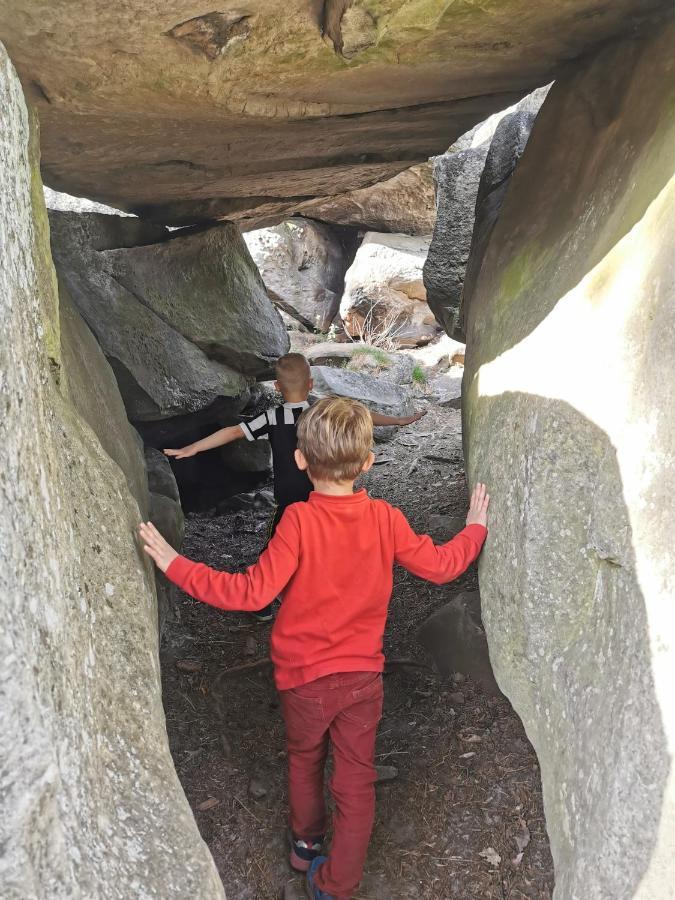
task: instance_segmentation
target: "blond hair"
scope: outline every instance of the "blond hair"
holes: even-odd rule
[[[312,477],[317,480],[336,481],[354,480],[361,472],[371,450],[373,442],[373,429],[372,418],[367,408],[357,401],[339,397],[321,400],[304,412],[298,421],[298,448],[306,459]]]
[[[276,377],[281,387],[287,390],[299,392],[305,390],[309,391],[309,384],[311,376],[311,372],[309,364],[305,357],[299,353],[289,353],[277,359],[276,368]]]

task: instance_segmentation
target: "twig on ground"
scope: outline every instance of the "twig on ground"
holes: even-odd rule
[[[251,811],[236,795],[233,799],[257,822],[261,825],[263,824],[260,819],[255,816]]]
[[[428,671],[430,673],[434,674],[432,668],[427,664],[416,660],[405,658],[392,658],[385,661],[385,669],[398,668],[411,668]]]
[[[272,661],[268,656],[260,659],[228,668],[219,673],[214,680],[215,684],[220,678],[245,671],[248,671],[265,666],[271,665]]]

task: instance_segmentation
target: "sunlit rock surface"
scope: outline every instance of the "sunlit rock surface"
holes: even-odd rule
[[[308,328],[326,332],[338,312],[347,264],[345,249],[337,233],[327,225],[298,218],[288,220],[275,227],[249,231],[244,236],[247,247],[260,272],[269,296],[278,307]]]
[[[113,898],[224,897],[220,879],[196,827],[169,755],[160,691],[154,576],[133,538],[147,495],[138,483],[143,469],[142,456],[128,425],[112,374],[91,334],[72,307],[59,309],[55,274],[50,260],[48,224],[39,174],[36,132],[29,149],[29,118],[17,77],[0,45],[0,239],[4,253],[0,270],[0,396],[2,403],[0,422],[0,737],[2,813],[0,820],[0,881],[3,900]]]
[[[439,333],[440,329],[428,304],[422,273],[429,248],[430,236],[415,236],[369,232],[365,236],[345,277],[344,291],[340,305],[340,312],[345,328],[350,335],[368,341],[402,347],[412,347],[429,342]]]
[[[554,85],[536,121],[527,147],[509,187],[468,306],[464,415],[469,479],[487,481],[491,495],[490,532],[479,567],[482,609],[496,678],[523,720],[541,763],[547,824],[556,868],[555,900],[666,900],[675,882],[675,632],[673,614],[675,391],[675,107],[674,26],[651,37],[611,46]]]

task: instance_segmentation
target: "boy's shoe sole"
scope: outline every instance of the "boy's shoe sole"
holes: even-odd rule
[[[294,839],[289,829],[288,836],[290,847],[289,862],[291,867],[296,871],[305,873],[309,870],[314,859],[321,855],[321,846],[323,840],[317,842],[317,851],[310,850],[309,852],[313,854],[311,859],[307,859],[300,856],[297,851],[294,843]]]

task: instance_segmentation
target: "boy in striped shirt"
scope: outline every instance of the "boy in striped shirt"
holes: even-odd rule
[[[306,472],[299,469],[295,461],[297,442],[296,428],[299,417],[310,405],[308,398],[313,385],[309,363],[301,353],[289,353],[277,360],[275,387],[283,396],[285,402],[266,411],[251,421],[220,429],[212,434],[181,449],[165,449],[164,453],[171,458],[182,459],[245,438],[250,441],[265,439],[269,440],[272,452],[276,509],[270,523],[268,535],[268,542],[274,534],[286,508],[295,502],[306,502],[313,487]],[[391,417],[371,412],[373,425],[391,425],[404,426],[419,420],[424,413],[403,417]],[[256,612],[254,616],[258,622],[270,622],[273,618],[273,603]]]

